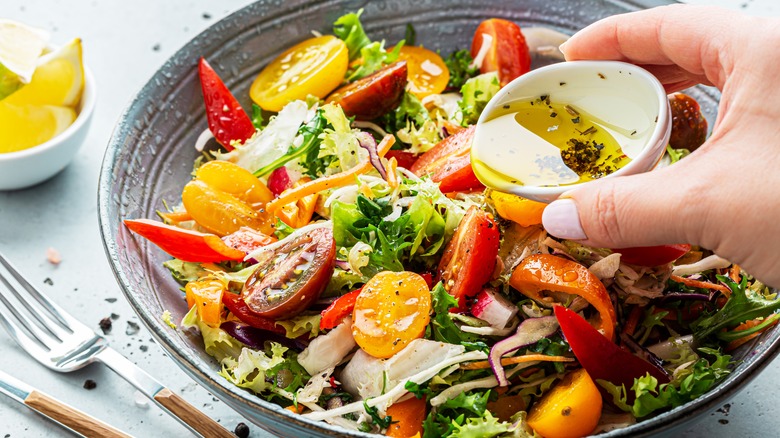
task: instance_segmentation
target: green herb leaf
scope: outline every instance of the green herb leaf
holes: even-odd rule
[[[462,331],[454,322],[450,315],[449,310],[458,306],[457,300],[445,290],[443,285],[440,281],[431,292],[434,315],[431,319],[430,325],[434,339],[441,342],[445,342],[458,345],[467,342],[476,342],[480,340],[479,336]]]
[[[251,120],[256,129],[261,130],[264,128],[265,124],[264,115],[263,117],[262,109],[259,105],[252,103],[252,115]]]
[[[451,53],[444,61],[450,73],[450,78],[447,87],[449,89],[456,90],[460,90],[468,79],[479,75],[479,68],[473,64],[473,59],[468,49],[463,49]]]
[[[363,405],[366,412],[371,418],[373,423],[382,429],[388,428],[393,422],[391,416],[381,417],[376,407],[372,407],[367,405],[366,401],[363,401]]]
[[[688,149],[676,149],[671,147],[671,145],[666,145],[666,151],[670,158],[671,163],[673,164],[677,162],[691,153]]]
[[[725,305],[714,314],[702,316],[690,325],[693,330],[694,338],[700,340],[717,333],[722,329],[736,326],[746,321],[761,317],[765,318],[780,309],[780,301],[775,293],[770,293],[766,288],[754,289],[747,287],[747,277],[743,277],[741,283],[737,283],[726,276],[717,276],[718,280],[724,283],[731,289],[732,293]]]
[[[319,149],[319,145],[322,141],[319,136],[323,131],[327,125],[327,121],[324,116],[323,112],[320,108],[311,120],[306,124],[300,127],[297,134],[302,136],[303,140],[300,146],[291,146],[286,154],[254,172],[255,176],[260,177],[264,176],[288,162],[294,159],[305,157],[311,149]]]
[[[405,31],[405,40],[407,45],[414,46],[416,43],[416,31],[414,27],[411,23],[407,23]]]

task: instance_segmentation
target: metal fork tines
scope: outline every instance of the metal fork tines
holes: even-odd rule
[[[74,318],[33,286],[0,253],[0,322],[15,341],[35,359],[50,369],[60,372],[70,372],[97,361],[102,362],[131,384],[196,434],[211,437],[233,437],[230,432],[167,388],[143,370],[110,347],[105,339],[87,326]]]
[[[0,288],[0,321],[13,339],[37,360],[49,368],[62,372],[69,372],[83,367],[92,362],[91,358],[107,346],[105,340],[88,327],[71,316],[34,287],[0,254],[0,283],[4,286]],[[18,287],[14,286],[13,282],[17,283]],[[4,271],[11,275],[6,276]]]

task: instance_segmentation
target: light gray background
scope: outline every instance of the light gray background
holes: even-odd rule
[[[63,43],[76,36],[84,39],[85,59],[97,79],[98,99],[92,127],[88,137],[73,163],[55,178],[28,190],[0,193],[0,248],[34,283],[84,322],[97,329],[99,320],[114,313],[118,315],[108,339],[115,348],[191,402],[232,430],[243,419],[188,378],[163,352],[143,327],[136,334],[125,334],[129,322],[140,323],[116,285],[105,257],[98,230],[96,195],[99,169],[105,146],[118,116],[133,95],[169,56],[190,39],[228,13],[247,4],[250,0],[91,0],[0,0],[0,17],[19,20],[52,31],[53,43]],[[141,437],[167,436],[171,437],[190,436],[185,429],[154,406],[140,407],[135,403],[135,389],[101,365],[94,365],[75,373],[60,375],[45,369],[19,349],[4,333],[0,330],[0,368],[52,395],[84,410],[133,435]],[[780,410],[776,402],[780,387],[780,362],[774,363],[728,404],[730,408],[709,415],[686,432],[685,437],[776,436],[780,427]],[[71,436],[52,423],[0,395],[0,437]],[[777,15],[780,9],[775,0],[689,0],[698,4],[717,4],[756,15]],[[64,260],[58,267],[46,262],[47,247],[57,248]],[[251,437],[271,437],[258,427],[251,425]],[[97,381],[97,388],[89,391],[82,387],[86,379]]]

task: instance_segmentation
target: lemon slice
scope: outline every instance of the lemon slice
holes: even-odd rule
[[[24,25],[10,20],[0,19],[0,99],[4,98],[31,81],[32,77],[37,65],[37,61],[46,46],[49,36],[45,31]]]
[[[76,118],[76,112],[71,108],[67,107],[46,105],[42,106],[26,105],[19,106],[10,104],[3,101],[0,105],[0,153],[20,151],[43,143],[59,134],[72,124]]]
[[[14,105],[46,105],[76,107],[80,101],[84,84],[84,71],[82,59],[82,45],[80,39],[74,39],[69,43],[56,50],[41,57],[30,82],[14,93],[2,101]]]

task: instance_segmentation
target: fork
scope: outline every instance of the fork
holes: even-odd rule
[[[105,338],[71,316],[32,285],[0,254],[0,263],[11,276],[7,277],[0,271],[0,321],[13,340],[35,359],[52,370],[65,373],[80,369],[94,362],[102,362],[197,435],[208,437],[235,437],[232,433],[182,398],[109,346]],[[9,292],[20,306],[13,305]],[[13,286],[10,277],[21,287]]]

